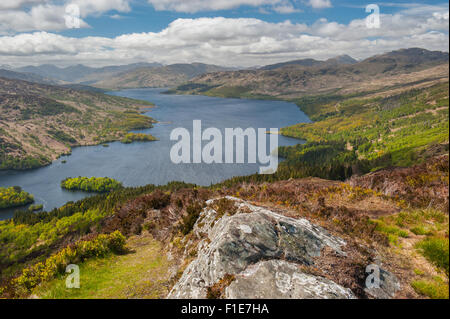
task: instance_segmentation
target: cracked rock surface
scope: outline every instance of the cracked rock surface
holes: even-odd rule
[[[272,260],[268,261],[263,261],[250,266],[236,277],[236,278],[225,291],[225,298],[230,299],[249,299],[253,298],[264,299],[353,299],[355,298],[351,290],[343,287],[327,279],[309,274],[300,271],[298,265],[281,260]]]
[[[206,298],[207,288],[217,283],[226,275],[235,275],[236,279],[225,290],[225,298],[354,298],[353,292],[327,279],[302,272],[300,265],[314,265],[314,258],[320,257],[323,248],[328,247],[336,254],[345,255],[342,249],[346,244],[344,240],[334,236],[324,229],[311,223],[305,219],[294,219],[283,216],[265,208],[252,205],[247,202],[231,197],[226,198],[233,201],[238,211],[221,216],[212,206],[214,199],[207,202],[208,206],[203,210],[194,227],[194,234],[203,239],[198,246],[197,257],[185,270],[182,276],[169,294],[168,298]]]

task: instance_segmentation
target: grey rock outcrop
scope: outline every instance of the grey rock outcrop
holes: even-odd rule
[[[227,274],[236,275],[237,280],[226,289],[227,298],[252,298],[263,297],[272,298],[276,292],[270,292],[266,287],[277,287],[283,298],[353,298],[352,292],[324,278],[303,273],[299,269],[299,265],[313,265],[315,257],[319,257],[323,248],[328,247],[335,253],[344,256],[342,247],[346,245],[345,241],[330,234],[324,229],[311,223],[305,219],[296,219],[285,217],[265,208],[256,206],[232,197],[226,198],[233,201],[238,210],[232,216],[226,215],[222,216],[212,207],[213,199],[207,202],[208,206],[203,210],[194,227],[194,233],[203,240],[199,243],[197,258],[187,267],[182,276],[169,294],[168,298],[206,298],[207,288],[217,283]],[[246,285],[253,288],[242,289]]]
[[[236,276],[236,280],[231,283],[225,290],[225,298],[230,299],[248,299],[252,298],[265,299],[351,299],[355,298],[351,290],[344,288],[330,280],[302,272],[297,264],[291,263],[281,260],[272,260],[268,261],[263,261],[249,267],[244,271]]]

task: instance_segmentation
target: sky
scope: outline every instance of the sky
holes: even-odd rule
[[[62,66],[81,64],[92,66],[118,65],[140,62],[158,62],[164,64],[200,62],[232,67],[252,67],[296,59],[311,58],[322,60],[345,54],[360,59],[402,48],[419,47],[431,50],[448,51],[449,39],[449,2],[436,0],[376,2],[372,1],[336,0],[0,0],[0,65],[21,66],[28,65],[51,64]]]

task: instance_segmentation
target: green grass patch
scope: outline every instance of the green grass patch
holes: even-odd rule
[[[431,237],[421,241],[417,243],[416,247],[423,255],[426,258],[431,262],[437,267],[445,272],[448,277],[449,271],[449,238]]]
[[[432,234],[431,230],[430,230],[426,227],[422,225],[418,225],[420,226],[413,227],[410,231],[416,235],[430,235]]]
[[[426,296],[432,299],[449,299],[449,288],[448,283],[445,283],[440,277],[435,277],[432,281],[428,280],[424,280],[412,281],[411,285],[417,293],[422,294],[420,295]]]
[[[68,289],[65,285],[66,276],[62,276],[52,281],[39,286],[34,292],[38,297],[46,299],[105,299],[116,298],[120,299],[129,298],[147,298],[151,299],[164,298],[168,292],[168,276],[170,264],[165,255],[161,250],[161,244],[147,235],[129,239],[127,245],[131,249],[130,253],[123,255],[110,255],[105,258],[96,258],[80,264],[80,289]]]
[[[389,235],[396,235],[394,236],[400,237],[407,238],[409,234],[407,230],[400,229],[400,228],[395,226],[389,225],[380,220],[376,220],[374,221],[377,225],[376,230],[382,233]]]

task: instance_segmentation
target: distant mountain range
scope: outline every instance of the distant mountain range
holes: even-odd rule
[[[448,68],[449,54],[444,52],[435,52],[417,48],[399,50],[371,57],[359,62],[348,56],[342,56],[325,61],[319,61],[311,59],[299,60],[267,66],[256,70],[246,70],[210,73],[201,75],[168,92],[182,94],[201,94],[225,97],[293,98],[313,94],[329,94],[338,92],[342,94],[351,94],[357,92],[375,91],[382,88],[416,82],[448,78]]]
[[[8,69],[4,69],[0,68],[0,77],[17,80],[21,80],[31,82],[54,85],[61,84],[61,81],[56,80],[44,77],[33,73],[29,73],[15,72]]]
[[[303,66],[307,67],[316,66],[325,66],[345,64],[354,64],[358,62],[358,61],[347,55],[344,55],[329,59],[325,61],[320,61],[313,59],[304,59],[289,61],[287,62],[274,64],[265,66],[260,68],[260,70],[272,70],[286,67],[297,66]]]
[[[154,67],[145,67],[123,72],[95,83],[92,85],[100,88],[111,89],[139,88],[148,87],[173,87],[186,82],[198,76],[212,72],[225,71],[229,71],[234,69],[218,66],[199,63],[193,63],[191,64],[175,64],[166,66]]]
[[[66,85],[72,88],[88,90],[88,86],[104,89],[138,88],[141,87],[173,87],[185,82],[197,76],[207,73],[212,72],[234,70],[229,68],[199,63],[185,64],[176,64],[164,66],[158,63],[136,63],[134,64],[115,66],[110,66],[99,68],[88,67],[83,65],[76,65],[63,68],[52,65],[28,66],[17,68],[13,68],[4,64],[0,69],[0,76],[12,79],[18,79],[43,84],[53,84]]]
[[[52,65],[28,66],[14,69],[12,71],[35,74],[47,78],[51,78],[66,82],[73,83],[90,84],[101,80],[105,78],[121,72],[128,71],[144,67],[154,67],[161,66],[161,64],[155,63],[136,63],[132,64],[119,66],[110,66],[98,68],[94,68],[81,65],[76,65],[62,68]]]
[[[343,55],[323,61],[312,59],[302,59],[273,64],[253,69],[242,70],[200,63],[163,65],[156,63],[138,63],[126,65],[96,68],[78,65],[63,68],[52,65],[30,66],[15,68],[3,65],[0,70],[0,77],[22,80],[44,84],[65,85],[71,88],[85,90],[116,89],[155,87],[177,87],[176,93],[207,94],[222,96],[237,96],[248,95],[288,97],[320,92],[330,92],[352,87],[356,90],[361,90],[372,81],[376,82],[378,78],[394,77],[390,80],[395,82],[395,75],[414,72],[420,72],[430,67],[437,66],[443,63],[448,63],[449,55],[443,52],[434,52],[417,48],[399,50],[375,56],[359,61],[347,55]]]

